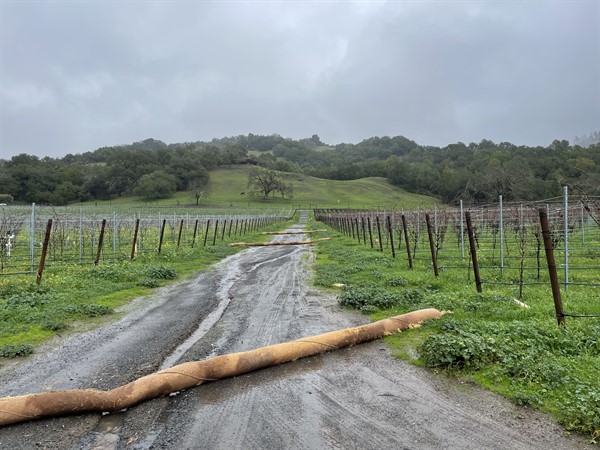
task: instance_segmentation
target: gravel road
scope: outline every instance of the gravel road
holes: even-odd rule
[[[529,409],[520,408],[475,386],[442,378],[391,357],[382,340],[346,349],[194,388],[170,397],[152,400],[123,412],[108,415],[92,414],[43,420],[0,428],[0,449],[276,449],[345,449],[592,449],[582,437],[564,435],[564,431],[549,418]],[[0,397],[58,389],[91,388],[110,389],[167,366],[221,354],[246,350],[364,323],[366,317],[339,309],[334,298],[308,286],[313,252],[305,245],[249,248],[185,282],[157,290],[155,296],[134,300],[121,320],[92,331],[70,337],[51,350],[0,370]],[[277,240],[296,240],[299,236],[280,236]],[[292,229],[302,230],[303,220]]]

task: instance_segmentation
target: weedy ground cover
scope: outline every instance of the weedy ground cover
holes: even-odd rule
[[[385,339],[398,357],[448,375],[468,378],[523,405],[529,405],[552,413],[567,429],[588,434],[594,443],[600,439],[600,318],[567,318],[566,330],[557,326],[550,284],[528,285],[520,300],[530,308],[520,306],[515,300],[521,294],[518,286],[496,285],[484,286],[483,294],[477,294],[473,281],[468,279],[463,271],[443,270],[438,278],[434,277],[430,263],[421,261],[410,271],[406,259],[400,255],[394,260],[389,251],[381,252],[330,229],[332,240],[317,243],[314,284],[330,289],[334,283],[344,284],[345,288],[339,292],[339,304],[359,310],[376,320],[422,308],[436,308],[453,312],[440,320],[428,322],[422,327]],[[563,297],[566,310],[576,310],[591,315],[600,314],[600,296],[596,287],[572,286]]]
[[[174,242],[166,241],[160,254],[156,251],[140,254],[135,259],[101,260],[97,267],[92,264],[50,264],[44,272],[41,284],[37,286],[35,274],[5,276],[0,278],[0,357],[8,358],[27,355],[33,352],[37,346],[58,333],[66,333],[99,324],[119,317],[115,310],[133,298],[149,294],[155,288],[174,281],[182,279],[207,268],[212,264],[240,251],[244,247],[229,247],[229,243],[241,241],[267,241],[269,237],[258,233],[279,230],[287,224],[280,222],[243,236],[219,236],[214,246],[211,241],[204,247],[201,242],[193,248],[186,245],[178,248]]]

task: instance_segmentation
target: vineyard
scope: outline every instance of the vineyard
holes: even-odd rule
[[[139,255],[155,254],[182,247],[191,248],[216,244],[228,238],[242,235],[281,220],[287,220],[294,212],[289,210],[246,210],[242,213],[231,214],[231,210],[202,210],[202,214],[188,208],[146,208],[125,207],[109,209],[105,207],[41,207],[34,204],[30,207],[20,206],[3,207],[0,219],[0,275],[36,273],[43,253],[46,267],[68,264],[98,264],[102,261],[132,259]]]
[[[131,299],[149,294],[151,290],[173,280],[187,277],[238,251],[230,245],[242,237],[253,240],[268,239],[260,231],[277,229],[295,213],[290,210],[233,211],[184,208],[179,209],[131,207],[123,209],[95,207],[62,208],[33,206],[4,206],[0,220],[0,366],[3,358],[31,354],[36,347],[56,335],[84,326],[92,326],[104,316],[110,316]]]
[[[457,276],[478,291],[507,293],[522,300],[526,290],[536,286],[549,290],[551,286],[551,274],[548,267],[546,248],[551,247],[556,267],[557,280],[564,296],[574,291],[587,296],[589,302],[576,305],[577,312],[566,312],[565,315],[589,315],[591,304],[599,304],[597,289],[600,284],[600,227],[598,210],[585,203],[565,198],[536,203],[500,204],[467,208],[440,208],[427,211],[362,211],[316,210],[316,219],[326,223],[362,244],[383,252],[389,252],[395,258],[406,260],[406,268],[410,270],[430,270],[432,277]],[[545,245],[540,218],[540,211],[547,219],[551,244]]]
[[[385,338],[394,354],[406,360],[474,382],[511,399],[518,405],[531,406],[553,414],[566,429],[587,434],[593,444],[600,441],[600,388],[597,375],[600,368],[600,263],[600,210],[597,199],[566,197],[541,202],[503,204],[501,200],[491,205],[409,211],[319,210],[314,213],[318,220],[330,226],[333,239],[319,244],[317,249],[315,285],[339,289],[339,304],[369,314],[373,320],[422,308],[433,308],[453,312],[440,320],[400,336]]]

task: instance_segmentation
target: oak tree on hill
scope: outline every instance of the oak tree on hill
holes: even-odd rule
[[[279,192],[283,195],[288,192],[288,188],[282,178],[280,173],[269,169],[257,169],[252,170],[249,174],[248,179],[248,186],[254,189],[262,195],[263,199],[267,199],[269,194]]]
[[[137,185],[133,191],[134,194],[140,196],[145,200],[153,200],[157,199],[168,198],[176,192],[176,177],[161,170],[157,170],[149,174],[143,175],[139,180]]]

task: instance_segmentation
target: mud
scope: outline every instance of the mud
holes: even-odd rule
[[[0,429],[0,449],[50,448],[55,449],[277,449],[369,448],[420,449],[578,449],[591,448],[582,437],[564,435],[564,430],[543,414],[516,406],[475,386],[442,378],[392,358],[382,341],[378,341],[209,384],[165,398],[150,401],[124,412],[103,416],[96,414],[36,421]],[[308,286],[313,249],[306,246],[279,246],[247,249],[186,282],[160,290],[151,298],[137,300],[124,318],[105,327],[70,338],[58,348],[0,371],[0,397],[47,390],[89,387],[109,389],[173,364],[244,350],[365,323],[366,317],[340,309],[334,298]],[[274,240],[295,240],[300,236],[282,235]]]

